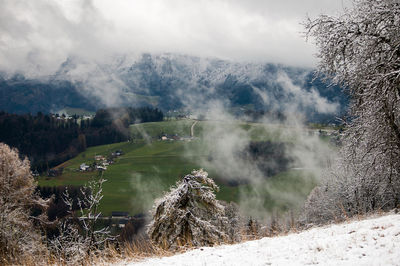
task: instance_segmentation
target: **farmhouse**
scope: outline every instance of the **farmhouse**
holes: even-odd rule
[[[100,155],[96,155],[95,158],[96,161],[102,161],[106,159],[104,156]]]
[[[96,169],[103,171],[107,170],[107,167],[106,166],[98,165],[97,164]]]
[[[112,211],[112,215],[111,213],[112,219],[128,218],[129,217],[129,213],[128,212],[120,211]]]
[[[118,227],[120,228],[124,228],[126,224],[127,224],[129,220],[127,219],[120,219],[118,222]]]
[[[52,169],[48,170],[47,175],[49,177],[54,177],[62,175],[64,168],[60,167],[56,169]]]
[[[34,177],[36,177],[40,176],[39,172],[36,170],[35,169],[32,173],[33,178]]]
[[[123,155],[123,151],[121,150],[116,150],[115,152],[111,153],[112,158],[113,157],[117,157]]]
[[[161,138],[162,141],[176,141],[181,140],[186,141],[190,141],[194,138],[190,137],[181,137],[177,134],[173,134],[175,135],[163,135]]]
[[[81,164],[79,169],[82,171],[87,171],[90,167],[84,163]]]

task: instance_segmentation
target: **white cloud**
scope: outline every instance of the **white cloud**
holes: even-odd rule
[[[277,77],[277,81],[282,87],[286,94],[294,97],[294,99],[284,103],[285,108],[286,112],[290,112],[294,113],[299,111],[301,106],[308,107],[308,108],[312,107],[319,113],[325,114],[328,113],[335,113],[339,107],[339,104],[335,102],[331,102],[327,99],[321,96],[318,91],[312,88],[310,92],[303,89],[299,86],[295,85],[285,72],[280,72]]]
[[[315,60],[312,55],[314,51],[313,45],[305,42],[300,33],[303,29],[299,23],[304,19],[307,13],[313,16],[320,13],[333,13],[340,10],[349,0],[307,0],[303,1],[289,0],[276,1],[270,0],[252,0],[248,1],[230,0],[213,1],[209,0],[190,1],[184,0],[136,0],[132,1],[118,0],[113,1],[103,0],[0,0],[1,7],[0,14],[0,70],[16,71],[21,70],[33,73],[50,73],[69,56],[76,55],[92,60],[104,60],[110,55],[118,53],[163,52],[183,53],[192,55],[216,57],[233,60],[264,61],[294,65],[312,66]]]

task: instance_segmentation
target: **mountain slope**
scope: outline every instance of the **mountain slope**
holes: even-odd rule
[[[394,214],[360,221],[355,221],[318,228],[314,228],[300,233],[293,233],[286,236],[266,238],[234,245],[228,245],[211,248],[203,248],[170,257],[148,259],[140,263],[124,262],[119,265],[189,265],[193,266],[200,265],[307,265],[311,264],[334,265],[399,265],[400,261],[400,214]]]
[[[47,81],[32,79],[26,79],[20,75],[3,81],[0,77],[0,110],[12,113],[30,113],[35,114],[38,112],[43,112],[45,113],[57,111],[65,107],[78,108],[83,108],[87,110],[94,111],[99,105],[87,98],[82,96],[73,83],[66,81],[55,81],[51,82]]]
[[[275,64],[235,62],[216,59],[202,58],[173,54],[143,54],[139,56],[116,56],[106,62],[84,61],[78,58],[68,58],[53,75],[37,79],[20,79],[18,83],[13,83],[8,79],[4,78],[0,85],[0,93],[12,101],[0,103],[0,109],[10,112],[19,112],[29,110],[30,106],[22,110],[20,106],[21,99],[29,97],[40,103],[48,100],[37,95],[33,95],[29,91],[49,88],[61,92],[54,99],[54,105],[59,109],[67,107],[82,107],[90,103],[90,107],[109,106],[138,106],[149,105],[160,108],[165,111],[180,109],[198,109],[203,110],[208,108],[207,103],[211,101],[219,101],[228,109],[274,112],[290,111],[294,112],[303,111],[310,120],[331,119],[338,115],[343,114],[347,107],[347,98],[341,91],[340,87],[329,86],[318,79],[313,80],[312,69],[291,67]],[[87,102],[79,101],[75,103],[66,99],[67,95],[74,98],[76,93],[80,94]],[[46,104],[38,105],[44,112],[48,112],[50,107]],[[19,99],[15,98],[16,92],[25,87],[25,92],[17,94]],[[34,106],[32,110],[37,111],[38,107]],[[36,82],[41,86],[32,86]],[[12,91],[8,88],[13,84]]]

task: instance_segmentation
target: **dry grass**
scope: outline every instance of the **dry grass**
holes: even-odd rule
[[[153,257],[157,257],[170,256],[176,254],[170,251],[167,251],[154,245],[147,237],[142,236],[137,238],[133,241],[129,243],[127,243],[121,248],[122,250],[123,257],[132,260],[141,260],[145,258]]]
[[[82,261],[82,265],[106,265],[118,263],[123,263],[140,261],[147,258],[171,256],[192,250],[194,247],[190,245],[183,245],[177,250],[171,251],[163,249],[153,244],[146,235],[140,235],[130,242],[126,242],[118,245],[109,245],[104,249],[87,256]],[[279,218],[274,218],[264,225],[260,225],[257,221],[253,220],[253,224],[242,226],[240,231],[241,237],[241,241],[236,243],[224,243],[227,244],[235,244],[247,241],[259,239],[265,237],[271,237],[288,234],[290,232],[296,232],[299,230],[298,223],[294,222],[294,218],[290,216],[291,217]],[[52,257],[49,253],[35,256],[27,256],[19,258],[12,262],[6,262],[0,264],[4,265],[69,265],[58,258]]]
[[[193,247],[186,245],[175,251],[168,251],[154,245],[146,235],[137,236],[132,242],[127,242],[118,246],[111,245],[98,252],[94,252],[83,260],[82,265],[108,265],[118,263],[138,262],[145,259],[155,257],[164,257],[179,254],[193,249]],[[273,218],[265,224],[261,225],[255,222],[251,225],[247,224],[240,229],[241,239],[240,243],[252,240],[260,239],[264,237],[272,237],[283,236],[292,233],[297,233],[307,229],[322,225],[304,225],[297,221],[292,214],[278,218]],[[0,265],[25,265],[29,266],[44,265],[68,265],[57,258],[53,258],[47,253],[21,257],[16,259],[12,262],[0,261]],[[373,213],[361,214],[339,221],[331,221],[331,223],[346,223],[359,220],[363,220],[372,217],[379,217],[387,214],[387,212],[381,211],[377,211]],[[238,244],[236,243],[228,243],[231,244]]]

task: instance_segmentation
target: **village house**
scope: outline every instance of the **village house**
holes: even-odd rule
[[[120,219],[118,222],[118,227],[120,228],[124,228],[126,224],[127,224],[129,220],[127,219]]]
[[[161,138],[161,140],[166,141],[174,141],[183,140],[187,139],[185,137],[181,137],[177,134],[173,134],[175,135],[163,135]]]
[[[117,226],[120,228],[126,227],[125,226],[129,220],[130,219],[129,214],[128,212],[120,211],[112,211],[111,215],[111,219],[115,220],[117,220],[113,222],[112,226]]]
[[[95,155],[95,160],[98,161],[106,160],[106,158],[102,155]]]
[[[56,177],[62,175],[64,168],[62,167],[60,167],[56,169],[49,169],[47,172],[47,176],[50,177]]]
[[[33,178],[34,177],[36,177],[40,176],[39,172],[36,170],[35,169],[32,173]]]
[[[107,167],[106,166],[98,165],[97,164],[96,169],[99,170],[103,171],[107,170]]]
[[[81,164],[79,169],[82,171],[86,171],[91,167],[89,166],[84,163]]]
[[[118,219],[125,218],[129,218],[129,212],[119,211],[112,211],[111,216],[112,219]]]
[[[117,157],[122,155],[122,151],[121,150],[117,150],[117,151],[111,153],[112,158],[113,157]]]

